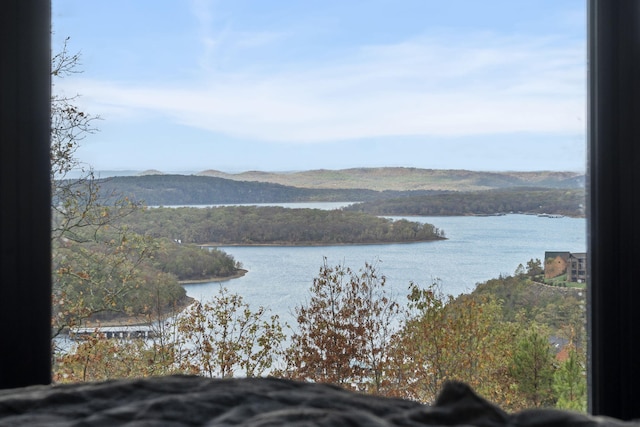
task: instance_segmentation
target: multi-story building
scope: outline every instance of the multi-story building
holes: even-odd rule
[[[572,282],[584,283],[587,279],[587,253],[571,253],[569,257],[569,264],[567,267],[567,281]]]
[[[566,274],[567,276],[566,281],[582,283],[586,281],[587,275],[587,262],[586,253],[573,253],[566,251],[547,251],[545,254],[544,268],[545,278],[549,279]]]

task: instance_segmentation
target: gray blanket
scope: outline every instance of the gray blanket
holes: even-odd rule
[[[241,379],[219,380],[187,376],[164,377],[52,386],[38,386],[0,391],[0,426],[204,426],[208,425],[223,426],[417,426],[623,426],[640,425],[601,417],[594,417],[556,410],[532,410],[509,414],[479,397],[463,383],[449,383],[443,389],[435,405],[429,406],[406,400],[385,398],[351,392],[329,385],[305,383],[278,379]]]

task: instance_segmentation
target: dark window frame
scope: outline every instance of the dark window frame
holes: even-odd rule
[[[8,0],[3,2],[0,17],[0,57],[3,65],[0,70],[0,329],[4,341],[0,353],[0,388],[6,388],[49,383],[51,374],[51,287],[50,226],[51,196],[49,170],[50,101],[51,85],[50,79],[51,55],[50,40],[51,16],[49,0]]]
[[[590,412],[625,419],[640,418],[640,406],[637,402],[637,388],[640,383],[640,364],[638,358],[640,343],[640,288],[637,284],[640,272],[640,222],[638,214],[640,206],[640,2],[633,0],[589,0],[588,26],[588,97],[588,258],[589,289],[588,293],[589,375]]]
[[[589,52],[588,221],[589,293],[588,304],[590,409],[593,413],[628,419],[640,417],[635,392],[640,381],[640,364],[636,361],[640,344],[640,286],[634,285],[640,275],[640,220],[636,220],[640,204],[640,119],[640,87],[640,2],[633,0],[589,0]],[[49,225],[50,221],[49,144],[50,60],[50,0],[5,0],[0,18],[0,56],[4,65],[0,72],[0,275],[0,330],[3,334],[4,344],[0,356],[0,389],[50,383],[50,306],[51,278]]]

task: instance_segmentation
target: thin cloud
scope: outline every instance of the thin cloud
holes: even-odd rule
[[[109,119],[104,111],[117,113],[117,117],[145,114],[159,115],[177,123],[234,136],[292,143],[312,143],[373,137],[419,135],[442,137],[517,132],[576,134],[583,133],[583,122],[577,119],[585,110],[584,77],[585,61],[584,44],[558,41],[551,38],[521,39],[490,34],[478,34],[463,39],[442,35],[431,35],[394,44],[366,46],[330,62],[297,62],[290,60],[267,70],[244,67],[231,72],[213,72],[198,82],[154,87],[80,79],[66,82],[83,95],[84,101],[93,104],[90,109]],[[278,34],[244,34],[242,38],[247,46],[279,41]],[[207,61],[216,61],[216,55],[209,49]],[[217,38],[210,48],[222,49]],[[203,29],[209,17],[204,13]],[[203,33],[203,39],[214,39]]]

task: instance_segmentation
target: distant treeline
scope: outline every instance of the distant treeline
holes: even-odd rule
[[[366,202],[353,205],[345,208],[345,210],[364,212],[376,215],[404,215],[437,216],[489,215],[499,213],[512,213],[556,214],[577,217],[584,216],[585,202],[585,191],[581,189],[552,189],[530,188],[518,188],[467,192],[455,192],[440,194],[413,196]]]
[[[149,175],[143,176],[116,177],[97,180],[102,198],[106,199],[113,194],[125,196],[134,201],[143,202],[150,206],[263,203],[318,202],[343,201],[362,201],[421,194],[434,194],[439,192],[430,190],[408,191],[379,191],[360,189],[317,189],[301,188],[270,183],[239,181],[215,177],[176,175]]]
[[[207,208],[150,208],[128,216],[124,219],[128,228],[134,232],[153,237],[165,237],[185,243],[232,245],[319,245],[412,242],[436,240],[444,238],[444,232],[429,224],[423,224],[404,220],[394,221],[368,214],[338,210],[292,209],[276,207],[230,206]]]

